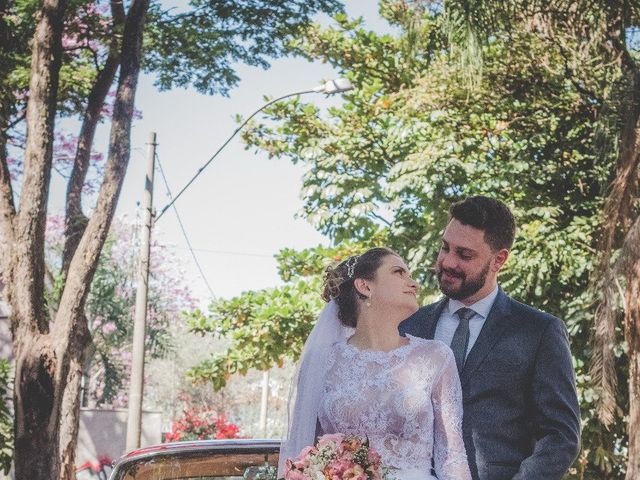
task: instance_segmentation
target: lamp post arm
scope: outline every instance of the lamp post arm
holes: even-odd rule
[[[310,89],[308,90],[300,91],[287,94],[274,99],[263,105],[255,111],[235,129],[231,135],[216,151],[207,161],[204,165],[200,167],[196,173],[188,182],[160,212],[156,217],[154,223],[158,221],[163,215],[178,199],[182,194],[196,179],[208,166],[226,146],[247,123],[256,115],[266,108],[277,102],[290,97],[310,93],[318,93],[318,89]]]

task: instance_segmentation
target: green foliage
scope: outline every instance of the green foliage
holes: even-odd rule
[[[488,194],[513,206],[520,227],[512,255],[500,283],[517,298],[565,319],[570,330],[584,420],[583,453],[573,474],[584,479],[621,476],[625,447],[624,422],[606,431],[593,416],[595,392],[589,382],[588,368],[594,296],[588,291],[599,211],[616,157],[617,125],[612,121],[614,105],[607,101],[620,78],[616,68],[591,49],[579,50],[580,37],[564,37],[558,47],[526,28],[513,28],[507,33],[498,32],[478,47],[482,56],[482,74],[469,81],[468,51],[450,45],[450,24],[438,10],[416,10],[413,16],[400,17],[396,24],[402,29],[394,40],[363,30],[360,23],[338,18],[339,28],[312,27],[294,46],[309,57],[328,61],[350,78],[357,89],[346,95],[343,106],[325,112],[298,99],[277,104],[268,111],[271,124],[257,124],[243,136],[248,145],[307,166],[303,193],[305,217],[336,241],[368,238],[382,223],[388,230],[388,244],[403,254],[428,292],[437,292],[431,268],[447,218],[448,205],[470,194]],[[580,63],[568,69],[566,54],[573,49],[581,53]],[[418,65],[402,79],[389,65]],[[409,38],[415,39],[415,50],[403,49]],[[363,50],[375,57],[364,62],[358,54]],[[397,8],[403,2],[386,2],[382,8]],[[620,410],[625,409],[627,392],[620,395]],[[619,349],[620,366],[624,365],[624,351]],[[618,370],[624,385],[625,368]]]
[[[265,370],[276,364],[281,364],[285,357],[296,359],[302,349],[300,340],[308,335],[321,305],[321,300],[318,293],[321,285],[317,278],[308,278],[291,282],[283,287],[246,293],[231,300],[222,300],[210,306],[210,317],[197,310],[189,316],[188,323],[191,330],[196,333],[210,333],[222,337],[229,335],[234,343],[223,355],[216,356],[193,368],[189,373],[192,378],[211,381],[215,389],[223,388],[229,375],[236,373],[245,374],[251,367]]]
[[[337,263],[374,245],[384,244],[382,231],[369,242],[344,244],[337,248],[320,247],[299,251],[284,249],[277,256],[280,274],[285,283],[282,287],[247,292],[230,300],[220,300],[209,306],[209,316],[198,310],[188,315],[188,324],[191,331],[203,335],[208,334],[223,338],[231,338],[232,344],[225,352],[203,362],[190,370],[189,376],[196,381],[210,381],[216,390],[223,388],[229,376],[236,373],[245,374],[251,369],[267,370],[274,365],[281,365],[285,359],[298,360],[304,341],[310,332],[323,305],[321,298],[323,274],[326,268]]]
[[[150,5],[149,24],[145,38],[145,67],[147,71],[157,73],[157,85],[162,89],[192,85],[200,92],[211,94],[218,93],[227,94],[229,89],[237,84],[239,80],[235,68],[238,62],[253,66],[268,67],[267,57],[277,57],[283,54],[286,43],[298,30],[308,24],[313,16],[319,12],[333,14],[342,10],[341,2],[334,0],[318,0],[312,1],[298,0],[283,2],[235,0],[189,0],[189,11],[176,13],[173,9],[166,10],[158,3]]]
[[[509,23],[509,28],[495,29],[485,42],[474,41],[466,18],[445,15],[442,10],[398,1],[382,1],[380,13],[396,27],[397,35],[379,35],[363,28],[362,22],[337,15],[334,27],[311,26],[293,41],[290,48],[309,59],[327,61],[353,82],[355,90],[346,94],[342,105],[325,111],[298,98],[275,104],[266,111],[270,122],[256,123],[242,135],[248,146],[305,165],[303,216],[340,246],[346,241],[368,242],[384,228],[383,244],[391,246],[405,258],[424,288],[424,297],[438,294],[432,268],[451,203],[468,195],[485,194],[504,200],[515,212],[519,226],[514,250],[499,282],[515,297],[565,319],[571,338],[583,419],[583,450],[569,478],[622,478],[627,447],[624,420],[605,430],[593,414],[598,393],[591,384],[588,370],[591,348],[594,295],[590,288],[600,210],[616,162],[618,133],[616,93],[625,86],[606,49],[571,29],[555,31],[551,38],[520,22]],[[288,354],[294,358],[311,323],[295,325],[296,298],[287,304],[286,331],[301,338],[286,337],[286,342],[265,354],[260,348],[274,339],[283,340],[281,321],[271,324],[268,314],[255,323],[254,304],[269,302],[276,291],[248,292],[238,298],[215,305],[208,324],[199,313],[200,332],[237,335],[249,342],[259,330],[249,356],[234,347],[209,370],[194,370],[197,378],[219,379],[233,372],[275,364]],[[306,298],[320,285],[307,282],[303,291],[294,288],[300,278],[312,278],[332,255],[332,248],[295,252],[285,249],[279,259],[281,274],[291,292]],[[591,33],[604,27],[601,7],[586,2],[582,15],[593,23]],[[615,346],[620,385],[626,385],[627,370],[624,345]],[[617,401],[621,419],[628,406],[628,392],[622,387]],[[306,304],[301,322],[315,317]],[[537,2],[517,2],[527,13]],[[475,47],[477,58],[469,57]]]
[[[10,469],[13,456],[13,416],[9,408],[10,397],[11,372],[12,368],[10,362],[6,360],[0,360],[0,470],[6,475]]]
[[[65,20],[63,63],[60,71],[59,100],[59,113],[63,115],[76,114],[82,111],[99,67],[104,60],[112,32],[110,18],[106,10],[97,9],[95,0],[75,0],[69,2]],[[7,10],[0,18],[0,30],[3,34],[0,50],[0,94],[4,100],[1,108],[7,112],[6,120],[11,116],[21,114],[26,102],[26,93],[29,84],[31,64],[31,43],[36,23],[36,16],[41,2],[33,0],[18,0],[9,3]]]
[[[143,67],[146,72],[155,75],[157,86],[162,89],[193,86],[202,93],[226,95],[239,81],[236,70],[239,63],[268,68],[268,59],[285,55],[287,42],[318,13],[334,14],[343,11],[340,0],[300,0],[281,2],[242,0],[190,0],[186,6],[168,9],[156,1],[150,3],[143,39]],[[119,49],[124,26],[114,18],[114,11],[126,11],[129,6],[98,0],[70,0],[66,9],[62,39],[62,55],[56,115],[82,117],[89,95],[100,72],[104,70],[111,48]],[[34,0],[7,1],[0,19],[0,129],[8,143],[0,142],[0,149],[22,149],[25,132],[24,122],[31,66],[31,46],[41,2]],[[108,115],[109,107],[102,114]]]

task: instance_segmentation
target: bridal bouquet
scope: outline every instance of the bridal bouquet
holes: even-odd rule
[[[284,476],[284,480],[384,480],[388,478],[386,469],[381,463],[380,455],[369,444],[368,440],[357,436],[337,434],[328,434],[319,438],[315,446],[305,447],[295,459],[287,459]]]

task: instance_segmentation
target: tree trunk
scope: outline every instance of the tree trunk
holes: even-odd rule
[[[114,109],[108,159],[95,211],[76,245],[67,250],[68,269],[54,322],[47,314],[44,296],[44,235],[51,170],[58,83],[62,49],[61,40],[66,0],[43,0],[32,43],[32,60],[27,111],[27,139],[25,145],[24,174],[18,211],[13,208],[6,156],[0,155],[0,233],[10,244],[11,254],[6,273],[8,277],[7,298],[12,308],[11,323],[15,357],[15,474],[17,479],[44,480],[73,477],[78,424],[79,388],[86,349],[90,342],[84,308],[97,263],[114,214],[130,155],[130,134],[136,88],[140,67],[142,37],[149,0],[132,0],[121,37],[120,76]],[[90,151],[94,116],[83,131],[82,156]],[[84,177],[84,163],[78,169],[72,189],[77,189]],[[113,0],[114,16],[124,20],[121,2]],[[70,196],[72,214],[78,214],[79,197]],[[90,107],[95,112],[96,101]]]
[[[0,279],[4,284],[8,283],[9,277],[8,277],[10,265],[12,240],[12,223],[15,216],[15,209],[8,165],[5,131],[4,115],[0,112],[0,245],[3,245],[3,253],[0,257]]]
[[[629,377],[628,382],[629,394],[628,447],[628,454],[626,480],[634,480],[640,477],[640,215],[636,215],[635,220],[631,226],[621,248],[619,257],[615,267],[615,272],[618,277],[624,279],[625,290],[624,301],[624,334],[628,349],[627,354],[629,362]]]
[[[95,132],[107,94],[113,82],[120,63],[121,51],[121,37],[126,18],[123,4],[116,0],[111,1],[111,10],[113,23],[112,32],[112,40],[108,56],[102,69],[99,73],[88,99],[87,105],[79,137],[73,170],[67,187],[65,225],[65,241],[63,250],[61,274],[66,277],[73,257],[86,228],[88,220],[82,211],[82,192],[89,164]],[[60,473],[60,480],[75,480],[75,456],[79,427],[79,416],[82,399],[80,395],[81,385],[88,352],[91,342],[86,317],[78,322],[78,329],[85,331],[79,337],[84,340],[74,345],[61,408],[62,414],[60,426],[60,440],[59,451],[61,468]]]
[[[65,239],[62,258],[62,272],[64,276],[68,270],[71,260],[87,224],[87,219],[82,211],[82,193],[90,162],[91,153],[95,132],[106,97],[113,82],[118,65],[118,57],[110,55],[98,77],[89,96],[88,102],[80,133],[72,172],[67,186],[66,199],[65,226]]]
[[[630,229],[636,214],[635,210],[638,194],[638,172],[640,156],[640,72],[633,58],[627,50],[624,39],[625,33],[624,13],[619,4],[609,12],[608,25],[610,29],[603,45],[619,65],[624,88],[619,100],[619,135],[618,140],[619,152],[615,170],[605,198],[596,248],[599,253],[593,274],[596,293],[613,286],[605,284],[614,279],[610,264],[615,251],[619,249]],[[599,420],[607,427],[615,421],[616,401],[616,377],[614,369],[615,356],[611,347],[617,326],[613,310],[613,302],[605,300],[599,302],[594,321],[594,336],[591,371],[592,378],[600,389],[596,412]],[[629,425],[629,433],[637,431],[640,427],[639,419],[631,418]],[[629,464],[640,461],[640,451],[634,453],[629,451]],[[631,350],[629,360],[633,361],[633,354]],[[625,273],[627,281],[632,277]]]
[[[0,259],[0,281],[7,285],[9,278],[10,258],[12,257],[11,248],[13,241],[13,230],[12,223],[15,216],[15,208],[13,196],[13,192],[8,165],[7,144],[7,130],[11,120],[12,109],[15,99],[12,93],[3,88],[0,92],[0,243],[3,247],[3,254]],[[5,13],[8,8],[8,0],[0,0],[0,84],[5,85],[7,79],[12,72],[14,64],[11,60],[11,53],[14,42],[12,36],[12,32]]]
[[[17,479],[51,479],[57,477],[59,466],[57,450],[60,400],[59,392],[56,388],[56,377],[65,376],[65,364],[53,351],[44,304],[44,231],[51,166],[54,125],[62,48],[61,39],[66,0],[44,0],[39,14],[33,39],[31,72],[27,110],[27,136],[25,148],[25,171],[20,200],[20,208],[14,223],[12,254],[8,299],[12,308],[11,323],[16,360],[14,393],[15,417],[15,473]]]
[[[626,300],[625,323],[625,339],[628,345],[629,367],[629,411],[628,434],[628,458],[626,480],[635,480],[640,478],[640,256],[638,256],[629,272],[625,294]],[[640,245],[636,248],[640,249]]]
[[[54,387],[54,378],[58,364],[50,344],[50,339],[48,335],[20,337],[13,343],[19,347],[16,352],[14,397],[15,405],[15,474],[17,479],[47,480],[57,478],[58,474],[58,430],[59,416],[56,407],[56,393]],[[25,320],[12,313],[12,320],[19,322]]]
[[[59,449],[61,466],[60,475],[60,480],[75,480],[75,455],[77,443],[79,426],[79,417],[81,404],[80,389],[88,347],[91,341],[85,317],[78,323],[85,331],[77,333],[71,351],[70,365],[62,401],[60,428],[60,445]]]
[[[636,69],[630,86],[631,90],[624,100],[626,107],[624,112],[620,146],[620,158],[618,176],[612,187],[622,192],[619,197],[624,199],[619,206],[620,223],[619,227],[627,236],[623,250],[632,259],[626,270],[626,305],[624,331],[628,347],[629,369],[629,403],[627,480],[640,478],[640,254],[640,234],[638,234],[638,224],[640,217],[633,218],[633,205],[638,199],[638,172],[640,157],[640,73]],[[623,181],[626,187],[620,186]]]
[[[136,88],[140,69],[142,37],[149,0],[135,0],[131,5],[126,19],[122,41],[122,52],[120,56],[120,74],[113,115],[108,158],[105,173],[94,212],[83,231],[81,238],[74,240],[66,254],[72,255],[68,261],[65,283],[52,333],[55,340],[56,353],[60,356],[69,355],[71,364],[66,381],[60,384],[60,390],[68,389],[63,399],[64,411],[68,416],[62,419],[59,453],[63,466],[59,479],[70,480],[75,478],[74,468],[80,405],[80,384],[86,350],[91,341],[84,312],[85,300],[114,214],[130,156],[130,134]],[[78,335],[86,339],[79,342]]]
[[[626,87],[620,102],[622,106],[620,117],[621,126],[619,144],[619,154],[614,177],[605,200],[603,216],[604,220],[599,244],[601,268],[607,267],[614,249],[619,247],[633,220],[633,211],[638,189],[639,143],[640,128],[639,124],[640,114],[640,71],[634,68],[628,67],[624,73]]]
[[[89,95],[81,129],[74,161],[74,166],[67,186],[66,199],[65,226],[65,240],[62,258],[62,275],[66,276],[70,263],[86,227],[87,219],[82,211],[82,192],[90,162],[90,157],[96,128],[100,118],[105,99],[114,80],[116,72],[119,66],[121,53],[121,44],[120,39],[126,18],[123,5],[120,1],[112,0],[111,4],[112,22],[112,39],[108,56],[102,69],[99,73],[91,91]]]

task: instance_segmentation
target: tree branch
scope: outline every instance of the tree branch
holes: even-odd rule
[[[112,17],[114,22],[112,42],[104,67],[99,73],[89,97],[78,141],[72,172],[67,186],[66,199],[65,228],[65,241],[63,249],[61,274],[66,277],[70,263],[87,225],[87,219],[82,210],[82,192],[90,162],[90,157],[96,129],[105,99],[114,80],[120,61],[120,51],[119,32],[124,25],[126,19],[122,3],[116,0],[111,2]]]
[[[614,176],[604,203],[598,242],[599,257],[593,275],[593,287],[596,292],[603,292],[597,306],[594,322],[594,352],[591,368],[594,384],[600,387],[600,397],[597,407],[598,416],[605,425],[609,425],[613,422],[615,405],[616,385],[614,352],[611,346],[615,339],[616,316],[613,298],[615,294],[612,289],[615,273],[610,264],[613,252],[618,246],[618,238],[628,237],[637,230],[631,224],[635,200],[638,192],[638,170],[640,158],[640,75],[633,61],[624,60],[628,54],[622,43],[614,41],[611,45],[617,52],[614,56],[621,59],[620,67],[627,84],[621,100],[619,148],[619,153]],[[609,37],[614,40],[622,35],[622,16],[611,19]],[[623,245],[623,255],[620,259],[626,262],[624,247],[626,241]],[[624,263],[620,263],[615,269],[624,269]],[[637,227],[638,218],[633,225]]]
[[[66,0],[44,0],[33,39],[31,71],[29,90],[30,94],[27,106],[27,134],[24,167],[24,177],[20,197],[19,209],[14,226],[14,279],[18,279],[22,286],[13,285],[11,289],[17,296],[12,303],[12,307],[20,308],[20,312],[13,317],[22,319],[22,328],[43,332],[49,331],[44,306],[44,237],[49,187],[51,174],[54,126],[62,51],[61,41],[64,15],[67,4]]]
[[[84,312],[85,302],[96,270],[100,254],[110,227],[130,156],[130,132],[134,109],[134,100],[140,68],[142,39],[149,0],[133,0],[125,22],[120,59],[120,74],[112,119],[108,160],[94,213],[89,221],[70,261],[57,315],[51,331],[52,343],[57,357],[66,363],[67,369],[56,372],[55,384],[65,392],[63,399],[67,408],[77,412],[79,405],[78,391],[69,397],[67,382],[72,381],[71,387],[78,386],[87,346],[92,342]],[[63,476],[69,474],[72,479],[75,450],[75,439],[78,427],[77,415],[72,423],[62,423],[57,445],[60,463],[64,466]],[[75,178],[83,176],[79,172]]]
[[[141,61],[141,51],[142,37],[149,0],[134,0],[127,15],[123,35],[120,66],[120,76],[116,96],[112,121],[108,159],[95,210],[89,221],[70,263],[58,313],[52,332],[54,339],[56,351],[62,355],[73,340],[74,323],[83,317],[82,311],[97,265],[100,253],[108,232],[114,213],[130,156],[130,133],[134,107],[134,102]]]
[[[11,250],[13,243],[13,223],[15,216],[15,209],[12,186],[9,172],[7,155],[5,129],[0,125],[0,242],[2,243],[4,252],[0,261],[0,281],[4,275],[5,284],[8,280],[8,273],[10,262],[12,255]]]
[[[26,109],[16,116],[15,119],[11,122],[8,125],[6,130],[10,130],[16,126],[26,118]]]
[[[618,235],[626,235],[630,225],[630,218],[638,188],[638,170],[640,158],[640,72],[635,72],[626,89],[625,95],[621,101],[622,108],[621,117],[621,131],[619,143],[619,154],[614,178],[605,201],[599,251],[603,252],[600,268],[607,268],[612,250],[615,246],[615,240]]]

